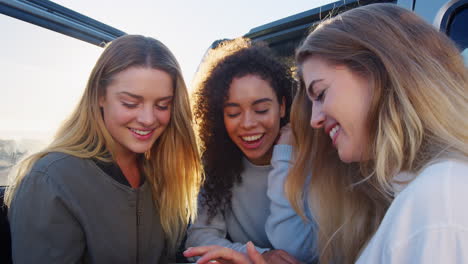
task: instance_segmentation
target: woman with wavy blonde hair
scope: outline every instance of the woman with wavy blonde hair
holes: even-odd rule
[[[7,191],[5,201],[9,208],[9,217],[11,226],[13,258],[15,263],[50,262],[74,263],[82,261],[93,263],[164,263],[167,253],[172,254],[185,230],[187,222],[196,215],[196,198],[201,180],[201,168],[198,151],[192,126],[192,118],[187,90],[177,61],[167,47],[157,40],[137,35],[128,35],[116,39],[107,46],[92,70],[86,89],[76,109],[62,125],[51,144],[44,150],[27,158],[20,164],[13,181]]]
[[[458,50],[448,38],[408,10],[389,4],[376,4],[355,9],[324,22],[310,34],[298,50],[296,55],[301,77],[301,88],[295,100],[292,118],[293,129],[296,133],[298,160],[287,182],[288,194],[296,209],[300,209],[303,185],[306,181],[304,172],[311,168],[313,174],[308,196],[319,227],[319,243],[322,263],[351,263],[355,261],[361,263],[423,263],[432,262],[461,263],[467,261],[464,251],[468,250],[468,217],[462,201],[468,199],[463,187],[468,185],[468,75]],[[311,128],[305,125],[310,121]]]
[[[373,4],[345,12],[320,24],[305,40],[296,52],[300,81],[300,87],[293,103],[291,119],[296,145],[296,162],[291,170],[286,183],[286,192],[293,206],[300,213],[311,209],[318,226],[318,243],[321,263],[466,263],[468,247],[468,215],[465,202],[468,198],[468,74],[458,50],[448,38],[411,12],[392,4]],[[245,257],[219,248],[200,248],[191,250],[207,254],[198,262],[224,257],[236,263],[250,262]],[[250,249],[251,262],[262,263],[257,253]],[[308,199],[311,208],[303,208],[304,196]],[[310,182],[306,176],[312,171]]]

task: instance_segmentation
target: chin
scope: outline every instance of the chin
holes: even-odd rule
[[[131,149],[131,151],[137,154],[142,154],[146,152],[151,149],[151,145],[150,147],[136,147]]]
[[[343,163],[347,163],[348,164],[354,162],[353,158],[351,157],[353,156],[346,153],[343,153],[339,151],[338,150],[338,154],[340,159]]]

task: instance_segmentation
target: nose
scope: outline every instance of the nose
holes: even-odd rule
[[[318,103],[316,103],[312,105],[312,111],[310,123],[311,127],[318,129],[319,128],[323,127],[325,120],[325,114],[323,113],[321,105]]]
[[[156,116],[154,110],[155,109],[151,106],[144,106],[139,112],[137,117],[137,121],[141,124],[146,127],[149,127],[153,125],[156,120]]]
[[[242,116],[241,124],[242,128],[247,129],[249,129],[255,127],[257,123],[257,121],[253,113],[247,112]]]

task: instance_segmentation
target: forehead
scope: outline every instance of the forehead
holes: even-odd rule
[[[313,80],[326,79],[334,77],[339,67],[338,66],[334,66],[330,64],[325,60],[315,56],[311,56],[304,61],[302,65],[302,74],[304,81],[307,87]]]
[[[263,79],[256,75],[248,75],[238,78],[234,78],[231,83],[228,92],[228,97],[227,101],[231,102],[242,103],[248,103],[252,102],[261,98],[269,98],[273,100],[276,98],[276,94],[268,81],[263,80]]]
[[[139,67],[131,67],[114,75],[110,84],[107,88],[108,91],[116,93],[127,92],[133,93],[145,97],[155,97],[173,95],[173,84],[172,77],[166,72],[158,69]]]

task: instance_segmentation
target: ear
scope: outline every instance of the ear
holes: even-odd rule
[[[282,98],[281,102],[282,101],[280,105],[280,117],[283,118],[285,117],[286,111],[286,101],[285,97],[282,97]]]
[[[105,102],[105,95],[101,95],[101,97],[100,95],[98,101],[99,107],[100,107],[102,108]]]

